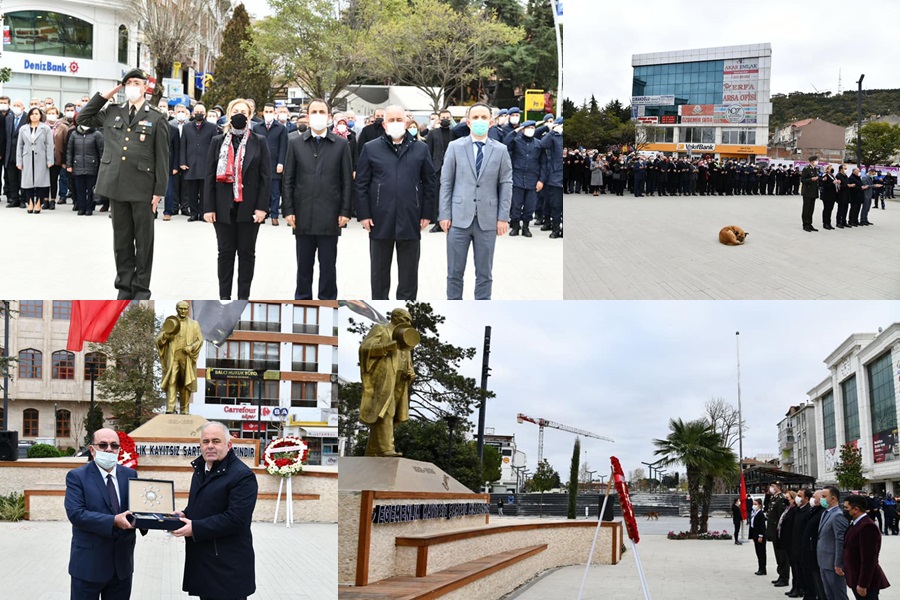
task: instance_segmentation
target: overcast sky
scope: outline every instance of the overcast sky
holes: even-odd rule
[[[791,405],[804,403],[807,392],[829,375],[823,360],[852,333],[876,332],[900,318],[900,303],[856,301],[674,302],[449,302],[433,303],[436,312],[448,318],[440,333],[446,341],[459,345],[479,347],[476,359],[465,365],[463,373],[480,381],[481,349],[485,324],[492,326],[489,387],[498,396],[488,405],[486,425],[499,434],[515,434],[518,448],[526,453],[530,470],[535,470],[539,427],[528,423],[516,424],[516,413],[548,419],[612,438],[615,444],[589,438],[581,441],[591,468],[608,472],[610,455],[618,455],[626,472],[654,460],[652,439],[667,436],[669,417],[701,418],[706,401],[717,396],[737,405],[736,331],[740,331],[742,407],[749,430],[744,440],[744,456],[777,452],[777,425]],[[575,436],[549,428],[545,430],[545,456],[566,481]],[[349,310],[341,308],[339,372],[349,381],[359,381],[357,358],[359,338],[346,332]],[[383,315],[402,303],[372,302]],[[477,411],[470,420],[477,426]]]
[[[879,23],[896,23],[896,0],[875,0],[859,5],[827,0],[812,3],[775,0],[757,0],[748,4],[711,3],[705,4],[680,0],[648,0],[644,2],[597,2],[593,0],[564,0],[564,95],[579,105],[594,93],[601,105],[614,98],[629,105],[633,73],[630,57],[634,54],[769,42],[772,46],[772,93],[830,91],[837,94],[839,68],[843,91],[854,89],[860,74],[865,73],[864,89],[900,89],[900,71],[896,67],[896,36],[889,34],[892,28]],[[861,34],[866,41],[861,46],[851,41]]]

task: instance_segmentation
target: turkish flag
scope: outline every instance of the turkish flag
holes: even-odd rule
[[[742,520],[748,519],[746,502],[747,498],[747,493],[744,475],[743,471],[741,472],[740,489],[740,505]]]
[[[72,301],[72,308],[67,346],[67,350],[75,352],[82,351],[85,341],[102,343],[107,340],[120,315],[129,304],[130,300],[102,301],[77,301]]]

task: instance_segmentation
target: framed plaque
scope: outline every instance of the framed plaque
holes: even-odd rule
[[[180,529],[184,524],[175,512],[174,481],[135,478],[129,480],[129,509],[132,513],[130,520],[137,529],[152,529],[171,530]]]

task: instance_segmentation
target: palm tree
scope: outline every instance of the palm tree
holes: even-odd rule
[[[683,465],[686,469],[690,507],[690,534],[694,536],[707,530],[709,507],[714,482],[717,477],[729,476],[737,469],[736,458],[731,450],[723,446],[721,437],[707,420],[699,419],[686,422],[680,419],[670,419],[669,425],[671,432],[665,439],[654,439],[653,442],[657,449],[654,454],[661,457],[660,466]]]

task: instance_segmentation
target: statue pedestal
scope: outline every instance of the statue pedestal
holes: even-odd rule
[[[131,432],[131,437],[136,439],[141,438],[190,438],[199,439],[199,429],[209,421],[198,415],[161,414]]]
[[[139,457],[139,467],[148,466],[189,466],[190,461],[200,455],[199,443],[200,428],[209,421],[198,415],[163,414],[156,417],[129,433],[134,440]],[[244,439],[232,437],[232,444],[236,455],[247,465],[253,467],[258,465],[261,450],[257,439]]]

